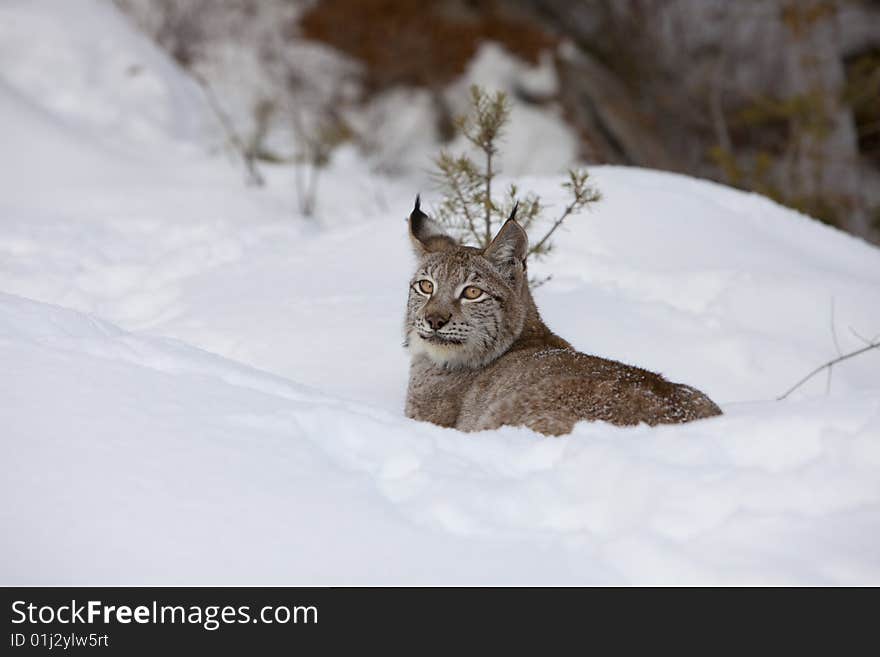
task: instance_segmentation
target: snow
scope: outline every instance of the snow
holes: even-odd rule
[[[216,129],[197,89],[105,2],[6,1],[1,9],[0,140],[0,456],[1,584],[880,584],[880,351],[835,366],[830,384],[820,375],[782,402],[773,399],[819,363],[852,349],[880,331],[880,250],[759,197],[673,174],[614,167],[591,169],[605,200],[559,235],[553,255],[534,270],[554,277],[535,293],[547,324],[582,350],[648,367],[700,388],[723,406],[725,416],[681,426],[621,428],[582,422],[570,436],[550,440],[518,427],[471,435],[408,420],[402,414],[408,360],[401,346],[402,317],[412,260],[403,222],[416,191],[437,202],[421,177],[379,177],[353,149],[340,152],[323,180],[318,219],[297,217],[290,168],[267,168],[268,188],[248,189],[234,161],[208,155]],[[557,174],[516,178],[559,210],[563,199]],[[33,36],[7,49],[12,25],[26,26]],[[130,65],[141,71],[134,79],[112,73]],[[512,150],[522,149],[519,133],[510,133]]]
[[[107,7],[108,2],[51,0],[6,0],[0,7],[0,58],[4,82],[28,97],[33,103],[67,124],[76,126],[95,140],[133,143],[142,151],[164,136],[182,140],[198,135],[207,109],[197,100],[197,86],[174,67],[171,61],[155,50],[146,39],[129,28],[124,17]]]
[[[519,96],[524,93],[537,98],[550,99],[556,93],[557,79],[550,60],[545,58],[536,66],[529,65],[496,44],[488,43],[480,47],[464,74],[442,94],[454,117],[466,116],[470,109],[472,85],[478,85],[489,93],[505,92],[510,104],[510,128],[505,136],[505,146],[498,156],[495,167],[509,177],[540,173],[562,174],[575,161],[577,154],[577,138],[561,117],[561,109],[548,102],[541,106],[523,102]],[[350,118],[370,137],[371,159],[381,171],[424,173],[439,151],[435,131],[437,120],[434,96],[426,90],[394,89],[383,93],[370,102],[366,113]],[[471,147],[462,134],[443,148],[454,154],[466,152]]]
[[[505,146],[499,155],[498,169],[511,177],[529,174],[558,174],[565,171],[576,158],[578,149],[576,136],[562,118],[560,107],[544,106],[540,107],[522,102],[519,97],[523,93],[538,98],[550,98],[556,93],[558,82],[551,59],[545,56],[537,66],[526,65],[497,44],[487,43],[480,47],[462,78],[450,88],[447,96],[456,116],[468,114],[471,85],[477,85],[490,93],[503,90],[511,103],[510,127],[506,135]],[[467,149],[467,140],[460,134],[449,147],[450,151],[456,153]]]

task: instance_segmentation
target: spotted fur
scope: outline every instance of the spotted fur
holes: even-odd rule
[[[524,425],[551,436],[568,433],[579,420],[601,420],[619,425],[677,423],[719,415],[721,410],[703,393],[686,385],[669,382],[657,373],[575,351],[570,344],[550,331],[541,319],[529,289],[526,269],[527,237],[512,215],[486,250],[458,245],[419,209],[418,201],[409,221],[411,239],[419,264],[410,282],[405,323],[405,343],[412,356],[406,407],[406,416],[466,431],[490,429],[505,425]],[[485,293],[474,301],[462,298],[462,290],[469,285],[477,287]],[[419,286],[420,281],[431,281],[432,294],[425,294]]]

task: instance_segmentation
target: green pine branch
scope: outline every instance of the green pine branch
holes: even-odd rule
[[[549,254],[552,248],[551,238],[564,222],[599,200],[602,195],[589,183],[589,173],[584,169],[570,170],[563,186],[569,193],[570,199],[561,213],[541,235],[532,235],[539,224],[543,224],[546,207],[537,194],[530,192],[522,194],[515,184],[510,185],[500,199],[493,196],[493,184],[500,173],[497,164],[499,145],[509,121],[511,106],[507,95],[501,91],[491,94],[475,85],[471,89],[469,113],[456,121],[457,127],[476,152],[478,160],[467,154],[453,155],[443,150],[434,161],[433,180],[442,194],[442,200],[435,217],[455,238],[485,249],[508,216],[518,202],[517,220],[530,235],[531,247],[528,254],[541,258]]]

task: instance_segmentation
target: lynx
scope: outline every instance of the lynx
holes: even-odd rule
[[[568,342],[551,332],[542,321],[529,288],[526,263],[528,236],[515,219],[516,208],[485,250],[458,244],[421,210],[418,197],[409,219],[410,238],[419,262],[410,284],[405,323],[405,345],[412,355],[406,406],[407,417],[469,432],[496,428],[504,425],[525,426],[546,435],[568,434],[579,420],[600,420],[619,425],[680,423],[721,414],[720,408],[703,393],[686,385],[669,382],[657,373],[576,351]]]

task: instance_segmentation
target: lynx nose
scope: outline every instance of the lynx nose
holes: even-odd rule
[[[443,317],[438,313],[432,313],[425,316],[425,321],[428,323],[432,330],[436,331],[446,325],[451,317],[450,315]]]

